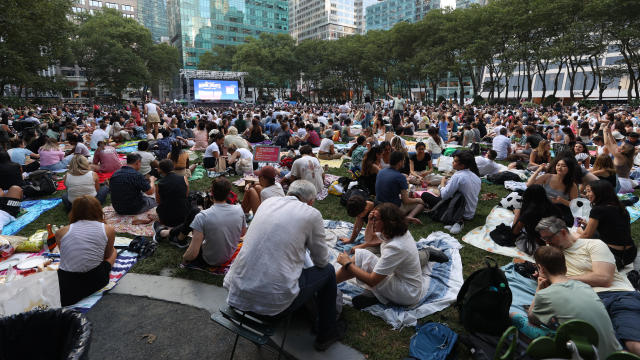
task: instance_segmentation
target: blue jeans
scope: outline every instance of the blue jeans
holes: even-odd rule
[[[40,165],[42,166],[40,168],[45,170],[54,171],[66,169],[72,157],[67,157],[57,163],[45,166]]]
[[[319,331],[318,336],[325,338],[334,332],[336,328],[336,301],[337,287],[334,267],[330,263],[322,268],[314,266],[303,270],[299,279],[299,284],[300,292],[292,304],[282,314],[288,313],[301,307],[310,300],[314,298],[318,313]]]

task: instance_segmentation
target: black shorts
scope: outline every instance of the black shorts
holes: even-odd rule
[[[17,217],[20,211],[21,204],[21,200],[19,199],[12,198],[8,197],[0,197],[0,210],[7,212],[10,216]]]
[[[203,166],[207,169],[215,168],[217,163],[217,158],[213,157],[206,157],[208,158],[203,158]]]

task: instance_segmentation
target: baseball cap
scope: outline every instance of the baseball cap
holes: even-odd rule
[[[255,171],[254,170],[254,175],[258,176],[262,176],[266,178],[275,179],[278,173],[276,169],[272,166],[265,166],[260,169]]]

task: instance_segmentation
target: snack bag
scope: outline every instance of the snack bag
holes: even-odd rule
[[[46,242],[47,236],[47,230],[38,230],[37,232],[30,236],[28,240],[22,243],[15,248],[15,252],[39,252],[43,247]]]

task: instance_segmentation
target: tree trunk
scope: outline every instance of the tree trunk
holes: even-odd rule
[[[555,99],[558,89],[558,81],[561,73],[564,66],[564,60],[560,62],[560,63],[558,66],[558,71],[555,77],[554,82],[554,89],[552,95]]]

